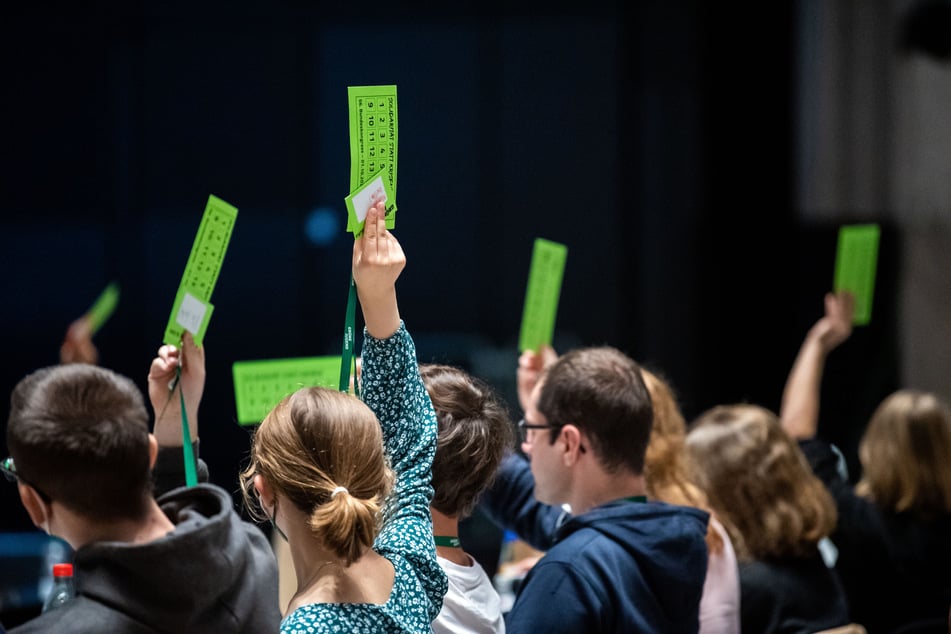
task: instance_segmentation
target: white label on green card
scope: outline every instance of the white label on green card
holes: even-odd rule
[[[235,362],[232,366],[238,422],[242,425],[258,424],[282,399],[301,388],[319,386],[336,390],[340,373],[341,356],[324,356]]]
[[[184,299],[186,289],[195,299],[210,305],[210,301],[228,246],[237,214],[237,208],[214,196],[210,195],[182,277],[163,340],[166,344],[179,345],[184,327],[178,322],[178,312]],[[209,315],[203,320],[206,326]]]
[[[531,350],[537,353],[544,344],[551,346],[567,253],[566,245],[539,238],[534,243],[522,319],[519,341],[519,351]]]

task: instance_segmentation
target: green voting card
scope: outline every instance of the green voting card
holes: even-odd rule
[[[258,424],[284,397],[303,387],[321,386],[336,390],[340,372],[341,356],[323,356],[298,358],[235,362],[232,367],[238,423],[242,425]]]
[[[386,205],[387,229],[393,229],[395,224],[397,181],[398,127],[397,88],[393,85],[348,87],[349,132],[351,165],[349,190],[353,196],[377,175],[382,175],[389,193]],[[349,212],[347,231],[357,234],[357,227]]]
[[[880,230],[877,224],[843,225],[839,232],[835,267],[834,288],[836,292],[845,291],[851,292],[855,299],[854,325],[866,325],[870,323],[875,283]]]
[[[191,250],[168,322],[163,341],[170,345],[180,345],[183,331],[187,329],[196,337],[196,344],[203,337],[211,311],[210,299],[220,271],[231,236],[238,209],[214,196],[210,195]],[[196,323],[194,317],[200,313],[202,317],[202,323]],[[183,304],[187,309],[184,315],[181,311]],[[197,304],[207,307],[202,311]],[[189,324],[187,328],[182,322]]]
[[[113,313],[117,305],[119,297],[119,286],[116,282],[112,282],[106,287],[95,301],[86,314],[89,321],[90,334],[94,334],[100,329]]]
[[[567,253],[566,245],[539,238],[534,242],[519,340],[519,351],[531,350],[537,353],[544,344],[551,346]]]

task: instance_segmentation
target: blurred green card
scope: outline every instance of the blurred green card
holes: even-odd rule
[[[352,195],[374,177],[381,173],[391,195],[386,204],[386,227],[393,230],[395,224],[397,180],[398,132],[397,88],[394,84],[377,86],[348,86],[349,133],[351,164],[349,191]],[[348,214],[347,231],[357,234],[352,217]]]
[[[117,305],[119,298],[119,286],[116,282],[112,282],[106,287],[87,312],[89,321],[90,333],[95,334],[109,318],[113,313]]]
[[[339,382],[341,360],[340,356],[311,357],[235,362],[232,366],[238,422],[242,425],[251,425],[260,423],[269,412],[285,397],[303,387],[321,386],[336,390]]]
[[[865,325],[870,322],[875,284],[880,231],[878,224],[843,225],[839,231],[835,268],[834,287],[836,292],[844,290],[852,293],[855,299],[854,325]]]
[[[168,322],[163,340],[166,344],[179,346],[185,329],[179,322],[179,311],[186,292],[200,302],[209,306],[212,293],[218,278],[232,233],[238,210],[226,202],[214,196],[210,195],[191,250]],[[206,317],[211,317],[209,309]],[[195,336],[199,334],[189,329]],[[203,323],[207,327],[207,319]]]
[[[519,341],[519,351],[531,350],[537,353],[544,344],[551,346],[567,253],[566,245],[539,238],[534,243],[522,319]]]

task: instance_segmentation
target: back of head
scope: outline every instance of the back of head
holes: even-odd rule
[[[815,553],[817,543],[832,532],[837,519],[834,502],[822,483],[815,477],[797,444],[787,436],[775,414],[760,406],[742,404],[716,407],[702,414],[693,424],[686,440],[692,477],[706,492],[709,502],[731,534],[739,559],[810,556]]]
[[[923,517],[951,513],[951,409],[934,394],[909,390],[899,390],[884,400],[874,413],[860,444],[859,453],[864,475],[856,488],[858,492],[871,498],[883,509],[890,512],[913,512]]]
[[[514,441],[511,423],[505,406],[489,385],[457,368],[436,364],[421,364],[420,373],[432,401],[438,421],[438,444],[432,468],[432,481],[434,489],[432,507],[449,517],[464,518],[472,512],[480,495],[492,482],[503,457]]]
[[[379,530],[384,499],[392,487],[393,477],[385,455],[380,424],[370,408],[351,395],[320,387],[301,389],[281,401],[262,422],[253,439],[250,464],[241,475],[242,489],[249,508],[259,516],[253,503],[253,477],[259,473],[274,490],[307,515],[309,528],[328,548],[349,565],[371,546]],[[339,486],[347,490],[335,493]]]
[[[622,468],[637,474],[643,473],[645,452],[651,432],[653,413],[650,395],[642,377],[640,366],[621,352],[611,347],[594,347],[575,350],[562,355],[543,375],[537,408],[551,426],[572,424],[587,433],[595,453],[606,470],[610,473]],[[556,436],[553,429],[552,440]]]
[[[151,495],[148,415],[141,392],[131,380],[107,369],[87,364],[68,364],[41,369],[21,380],[11,394],[11,408],[7,429],[7,443],[21,480],[75,512],[96,521],[123,518],[139,519],[145,512]]]
[[[648,494],[653,498],[667,503],[698,508],[711,512],[705,493],[691,481],[686,458],[686,424],[670,384],[655,373],[642,368],[642,375],[651,397],[654,414],[652,429],[645,457],[644,473]],[[707,546],[713,552],[720,553],[724,545],[719,533],[710,524],[707,535]]]

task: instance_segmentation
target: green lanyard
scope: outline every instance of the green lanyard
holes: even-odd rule
[[[456,536],[434,536],[434,541],[436,546],[441,546],[445,547],[458,548],[460,547],[460,539]]]
[[[354,340],[356,304],[356,287],[351,274],[350,280],[342,348],[339,387],[340,392],[349,392],[351,375],[354,380],[354,394],[359,398],[359,387],[355,371]]]
[[[192,487],[198,484],[194,452],[190,436],[190,431],[181,380],[181,362],[176,369],[176,377],[175,381],[179,388],[183,438],[183,455],[185,471],[186,486]]]
[[[647,503],[647,497],[642,495],[638,496],[632,496],[623,498],[618,501],[626,502],[643,503]]]

